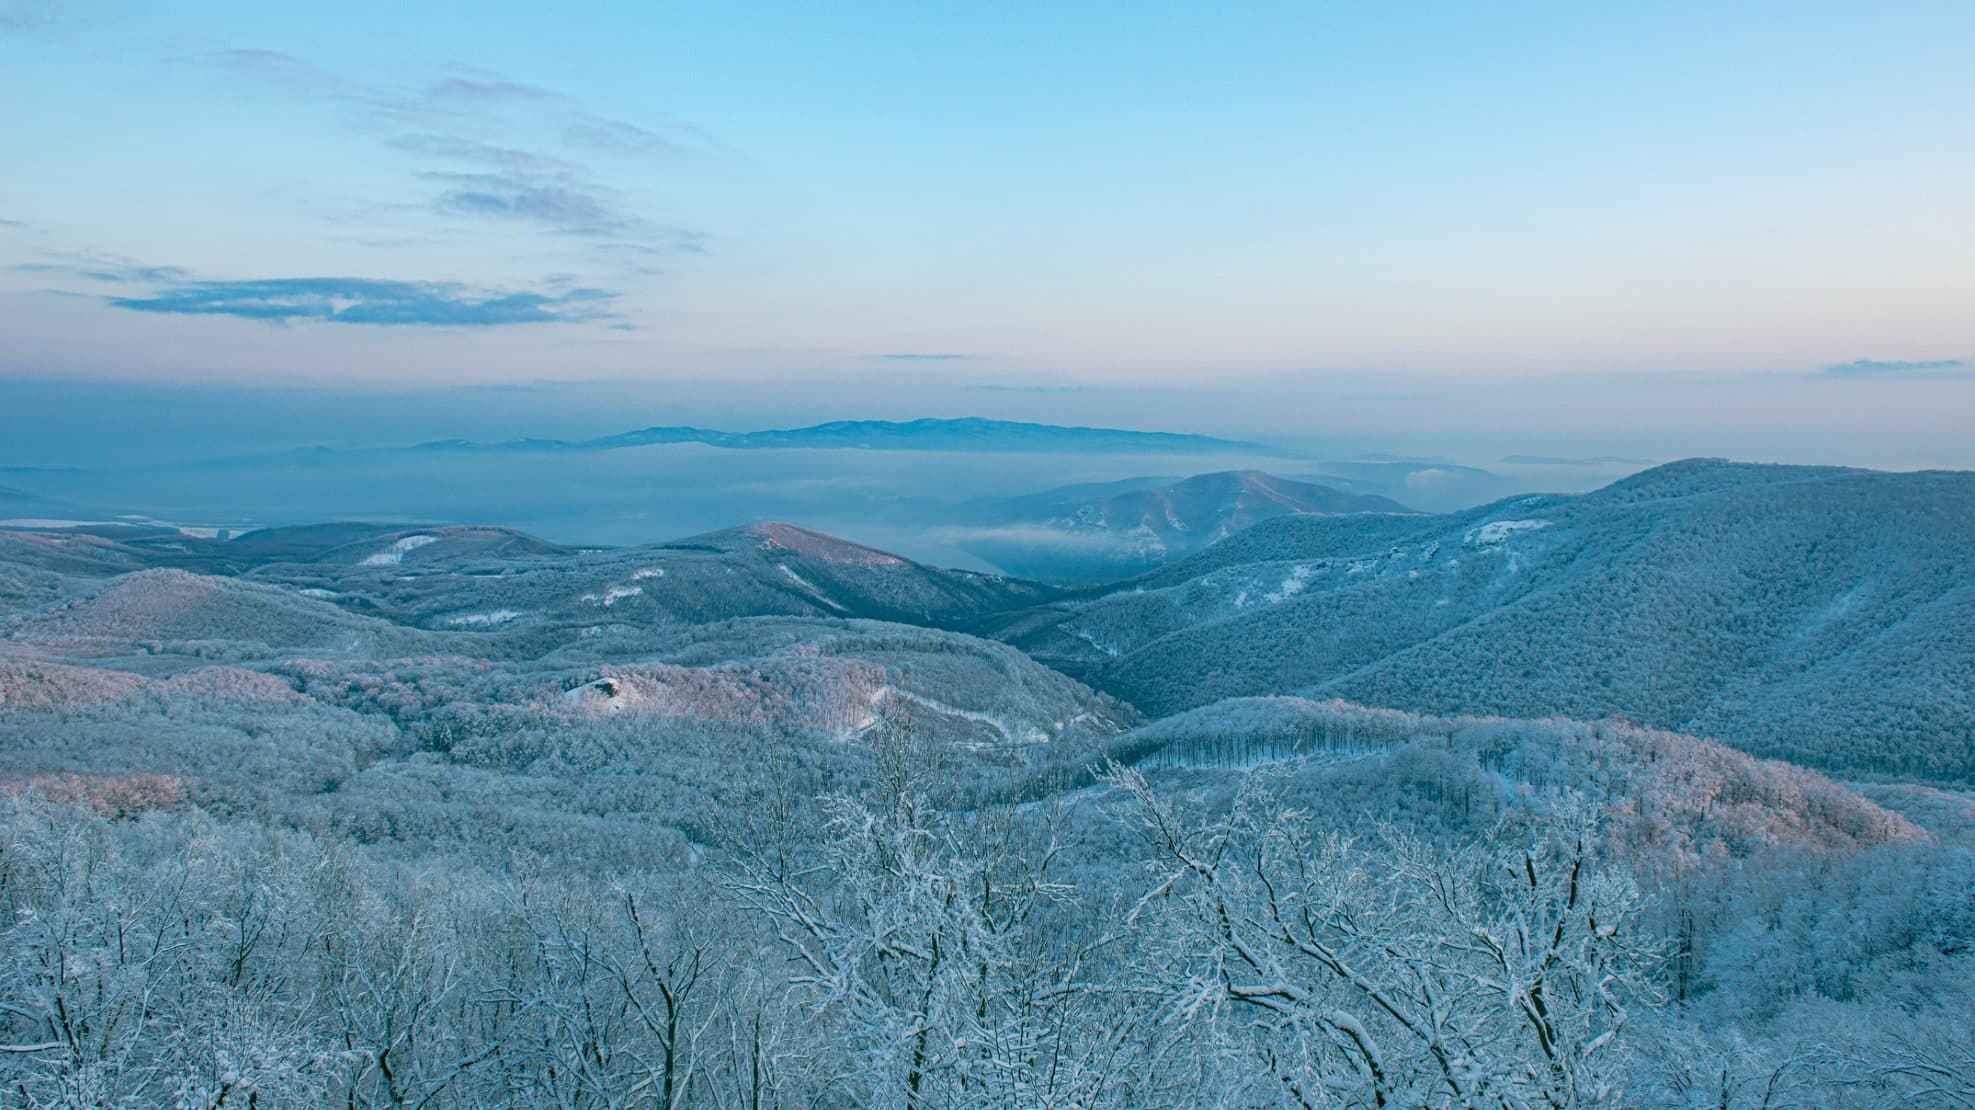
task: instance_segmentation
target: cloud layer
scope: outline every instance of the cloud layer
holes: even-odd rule
[[[478,289],[453,283],[398,281],[342,277],[306,277],[232,281],[188,281],[149,297],[111,298],[110,305],[133,311],[185,315],[219,315],[279,323],[308,320],[347,324],[474,327],[587,321],[610,317],[608,306],[615,294],[599,289],[581,288],[550,292],[504,292]]]
[[[1966,375],[1969,371],[1966,361],[1959,359],[1911,360],[1884,360],[1860,359],[1850,362],[1827,366],[1823,372],[1833,376],[1858,378],[1881,377],[1952,377]]]

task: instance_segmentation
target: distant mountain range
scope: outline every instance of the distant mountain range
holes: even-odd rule
[[[685,426],[656,426],[604,437],[576,441],[530,438],[489,444],[457,439],[428,442],[412,449],[423,451],[601,451],[674,444],[698,444],[728,449],[830,449],[1072,453],[1131,452],[1195,454],[1200,453],[1252,453],[1269,451],[1263,445],[1194,434],[1064,426],[977,418],[940,419],[926,418],[900,422],[875,420],[839,421],[792,429],[732,432]]]
[[[1430,713],[1630,718],[1646,725],[1717,737],[1748,752],[1839,770],[1975,780],[1975,653],[1966,630],[1975,626],[1975,473],[1900,473],[1691,460],[1655,468],[1584,496],[1527,496],[1444,516],[1286,516],[1262,522],[1190,558],[1087,600],[1060,603],[1006,621],[999,634],[1038,657],[1159,717],[1236,695],[1333,697]]]
[[[1050,580],[1091,582],[1128,577],[1179,559],[1265,520],[1295,514],[1407,513],[1407,508],[1385,497],[1344,492],[1328,486],[1288,479],[1255,470],[1206,473],[1174,481],[1153,477],[1064,487],[1027,496],[976,500],[960,507],[955,545],[1013,574]]]
[[[1436,512],[1477,504],[1526,487],[1525,481],[1433,458],[1347,457],[1208,435],[973,419],[837,422],[782,430],[732,431],[668,425],[589,439],[526,438],[497,442],[490,436],[394,444],[327,444],[200,459],[196,441],[178,445],[192,457],[97,469],[0,471],[0,526],[53,527],[64,521],[131,527],[163,523],[230,531],[341,520],[433,524],[502,524],[567,544],[641,544],[759,519],[795,520],[929,561],[1083,582],[1136,573],[1199,548],[1193,537],[1222,535],[1261,515],[1236,505],[1229,527],[1189,509],[1179,510],[1180,524],[1146,546],[1133,536],[1120,549],[1142,546],[1149,557],[1103,558],[1061,568],[1017,558],[987,557],[942,529],[1011,526],[1064,516],[1061,505],[993,506],[981,499],[1019,497],[1075,481],[1130,482],[1077,494],[1079,501],[1104,501],[1202,472],[1261,466],[1284,479]],[[1080,527],[1066,546],[1058,529],[1038,528],[1036,538],[1068,555],[1098,547],[1102,532]],[[1588,489],[1582,473],[1550,469],[1538,475],[1549,488]],[[1122,503],[1100,509],[1107,522],[1129,521],[1136,510]],[[1000,521],[977,520],[975,510],[996,512]],[[1304,505],[1300,511],[1336,511],[1335,507]],[[1270,498],[1242,495],[1259,508]]]

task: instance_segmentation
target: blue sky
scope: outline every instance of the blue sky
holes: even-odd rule
[[[1754,375],[1926,380],[1930,408],[1969,404],[1968,364],[1975,342],[1975,5],[1944,4],[1524,5],[812,4],[808,5],[0,3],[0,376],[327,386],[558,381],[829,383],[1184,390],[1216,383]]]

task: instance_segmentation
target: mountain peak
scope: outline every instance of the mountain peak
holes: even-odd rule
[[[764,521],[748,526],[746,531],[769,545],[837,565],[868,566],[910,566],[907,559],[783,521]]]

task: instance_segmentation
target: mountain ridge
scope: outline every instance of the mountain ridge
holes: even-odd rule
[[[426,451],[600,451],[677,444],[694,444],[736,450],[765,449],[963,450],[1023,452],[1160,450],[1178,453],[1270,452],[1265,445],[1198,434],[1023,422],[974,417],[922,418],[906,421],[872,420],[833,421],[793,428],[735,432],[684,425],[658,425],[590,439],[574,440],[527,438],[491,444],[459,439],[432,441],[408,449]]]
[[[1071,582],[1120,579],[1182,558],[1265,520],[1281,516],[1374,513],[1411,514],[1411,510],[1387,497],[1349,492],[1318,483],[1285,478],[1255,468],[1202,473],[1175,480],[1137,479],[1060,487],[1039,493],[971,501],[954,512],[963,522],[954,529],[955,545],[1010,572],[1025,577]]]
[[[1750,753],[1841,771],[1893,773],[1958,780],[1975,777],[1975,711],[1962,694],[1975,680],[1975,655],[1958,630],[1975,621],[1975,588],[1962,568],[1975,533],[1975,473],[1894,473],[1681,460],[1579,496],[1528,495],[1437,517],[1277,517],[1155,572],[999,622],[999,636],[1158,717],[1231,696],[1335,697],[1426,713],[1588,718],[1621,715],[1655,727],[1719,738]]]

